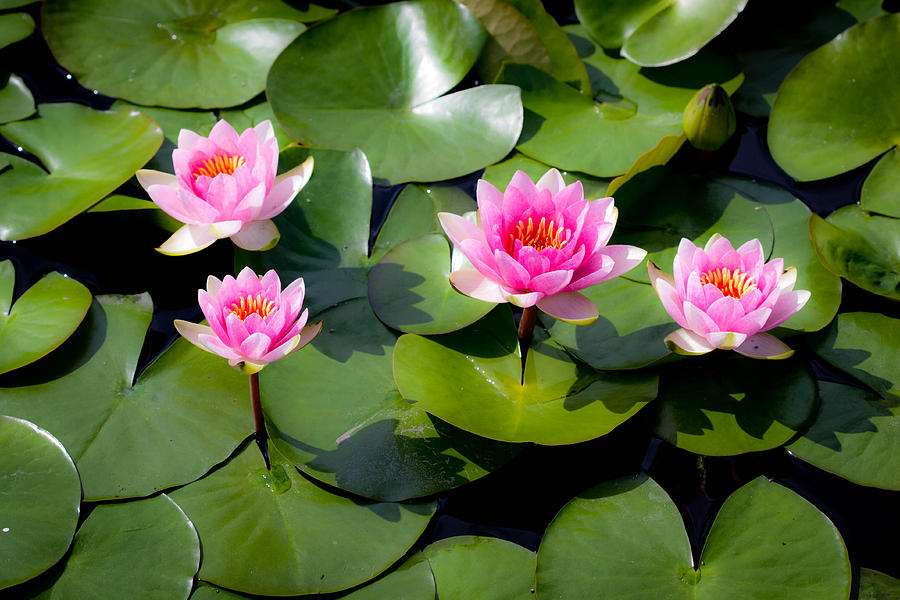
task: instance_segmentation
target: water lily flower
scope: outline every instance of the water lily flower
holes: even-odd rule
[[[185,224],[157,249],[166,255],[182,255],[198,251],[212,244],[216,239],[229,238],[239,247],[249,250],[265,250],[275,245],[281,235],[271,219],[285,209],[310,178],[313,167],[312,157],[284,174],[276,176],[278,161],[278,146],[271,123],[267,120],[238,134],[229,123],[220,119],[207,138],[185,128],[180,131],[177,148],[173,151],[174,175],[152,170],[139,170],[136,175],[139,182],[154,202],[169,215]]]
[[[483,179],[478,181],[476,195],[481,226],[455,214],[439,213],[439,219],[447,235],[474,267],[455,270],[450,275],[451,284],[463,294],[492,303],[508,302],[527,309],[536,306],[554,318],[585,326],[598,318],[597,305],[577,291],[613,278],[637,266],[647,253],[642,249],[627,245],[606,245],[613,231],[618,212],[611,197],[589,201],[585,199],[581,182],[566,185],[557,169],[551,169],[535,183],[522,171],[516,171],[504,193]]]
[[[674,276],[669,275],[649,261],[648,270],[650,280],[666,311],[682,327],[665,338],[666,344],[677,353],[692,355],[704,354],[714,349],[733,350],[749,357],[775,359],[788,358],[794,351],[772,335],[763,333],[781,324],[803,307],[810,297],[808,290],[792,290],[798,273],[794,267],[784,270],[782,258],[776,258],[766,263],[762,246],[758,239],[750,240],[735,250],[727,238],[715,233],[702,250],[686,239],[681,240],[673,265]]]
[[[175,326],[181,335],[200,348],[226,358],[230,365],[247,374],[254,374],[270,363],[302,347],[311,341],[321,329],[322,321],[307,327],[308,309],[301,311],[305,292],[304,280],[300,277],[282,291],[280,279],[274,270],[270,270],[260,278],[251,268],[245,266],[236,279],[228,275],[222,280],[210,275],[207,281],[207,290],[198,290],[198,301],[209,326],[202,325],[182,320],[175,320]]]

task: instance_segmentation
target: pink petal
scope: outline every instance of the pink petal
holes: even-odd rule
[[[715,349],[706,339],[687,329],[682,328],[675,331],[666,336],[664,341],[670,350],[683,355],[699,355],[707,353]]]
[[[461,246],[463,240],[470,239],[476,240],[486,245],[486,241],[483,230],[475,224],[461,216],[451,213],[441,212],[437,214],[442,227],[452,242],[457,246]]]
[[[265,201],[265,184],[261,182],[246,193],[231,209],[229,215],[229,219],[238,219],[245,222],[257,220],[263,220],[257,215],[260,215]]]
[[[277,272],[273,269],[269,269],[260,279],[260,286],[262,290],[262,294],[269,299],[273,299],[278,298],[281,293],[281,282]]]
[[[235,280],[238,287],[241,291],[241,295],[251,294],[255,296],[257,294],[262,292],[262,288],[259,276],[249,266],[245,266],[238,274]]]
[[[198,224],[209,221],[202,221],[197,218],[195,211],[188,210],[181,198],[182,197],[178,190],[166,185],[157,185],[152,185],[147,188],[147,192],[152,201],[162,210],[175,219],[181,222],[189,224]]]
[[[225,319],[225,327],[227,334],[227,339],[221,340],[231,347],[238,348],[250,334],[243,322],[237,314],[229,313]]]
[[[740,354],[753,358],[770,359],[784,359],[793,355],[794,351],[780,340],[769,334],[763,333],[759,333],[747,338],[745,342],[733,349]]]
[[[766,331],[778,326],[783,323],[801,309],[807,302],[811,296],[811,292],[807,290],[795,290],[780,295],[761,331]]]
[[[305,295],[305,280],[301,277],[292,282],[281,292],[280,301],[282,307],[288,311],[290,315],[296,315],[302,306]]]
[[[262,209],[257,218],[262,219],[269,219],[281,213],[293,200],[299,192],[307,183],[312,175],[314,164],[314,157],[310,157],[301,164],[287,172],[275,178],[274,183],[265,199]]]
[[[300,334],[300,338],[298,344],[295,349],[298,349],[303,347],[309,343],[318,335],[321,330],[323,325],[323,321],[318,321],[318,322],[303,328]]]
[[[239,136],[234,128],[228,122],[223,119],[218,121],[213,127],[209,134],[208,139],[214,143],[220,148],[231,154],[238,153]],[[179,137],[179,146],[181,146],[180,141]]]
[[[719,330],[713,319],[700,309],[691,303],[685,301],[683,304],[683,309],[688,325],[688,329],[704,337],[710,332]]]
[[[705,312],[716,324],[715,331],[735,331],[735,325],[745,314],[743,308],[738,299],[730,296],[724,296],[706,308]]]
[[[727,331],[714,331],[706,334],[707,341],[718,349],[726,350],[730,350],[742,344],[748,338],[747,334]]]
[[[556,294],[564,289],[569,283],[572,277],[572,271],[550,271],[532,278],[529,284],[529,289],[542,293],[548,296]]]
[[[272,341],[268,336],[261,332],[255,332],[243,340],[240,345],[240,354],[245,357],[253,361],[257,361],[261,359],[263,355],[267,353]]]
[[[276,226],[272,220],[267,219],[247,222],[238,232],[230,236],[235,245],[246,250],[257,251],[262,251],[269,250],[277,244],[280,238],[280,234]]]
[[[222,221],[210,223],[208,226],[210,231],[217,239],[221,239],[229,237],[233,235],[239,231],[243,225],[243,222],[239,220],[230,220],[228,221]]]
[[[551,168],[541,177],[535,185],[536,189],[541,190],[545,189],[550,191],[552,195],[556,196],[566,185],[564,179],[556,168]],[[580,182],[576,182],[580,185]]]
[[[517,170],[514,174],[507,188],[507,192],[511,188],[517,189],[524,195],[527,197],[533,197],[538,195],[538,191],[534,183],[528,175],[521,170]]]
[[[199,336],[202,344],[204,344],[206,350],[216,354],[224,358],[231,360],[241,356],[231,348],[225,344],[215,335],[202,334]]]
[[[525,308],[533,306],[545,296],[539,292],[511,293],[505,290],[503,290],[505,301],[520,307]]]
[[[494,250],[494,256],[498,269],[500,277],[504,284],[510,288],[517,290],[524,290],[528,288],[531,277],[526,269],[507,253],[501,250]]]
[[[566,291],[577,291],[609,279],[608,275],[615,267],[615,263],[613,259],[604,252],[600,252],[581,264],[578,268],[574,270],[572,279],[567,287]]]
[[[474,269],[461,269],[450,274],[450,282],[459,292],[467,296],[490,303],[503,303],[507,301],[503,293],[500,285],[496,282],[486,277],[478,271]]]
[[[771,309],[767,308],[760,308],[747,314],[734,323],[733,327],[728,329],[752,335],[762,330],[766,321],[771,313]]]
[[[503,203],[503,194],[497,188],[487,181],[479,178],[476,185],[476,196],[479,208],[486,202],[500,208]]]
[[[754,276],[765,262],[765,255],[760,241],[755,238],[745,243],[736,250],[741,257],[741,270]]]
[[[180,228],[156,250],[163,254],[174,256],[179,256],[195,252],[203,249],[215,242],[217,238],[210,232],[208,225],[185,225]]]
[[[675,290],[669,282],[661,279],[653,286],[656,292],[668,314],[680,325],[685,328],[690,328],[684,315],[683,302]]]
[[[588,325],[592,323],[598,318],[599,314],[597,307],[590,299],[577,292],[561,292],[541,298],[537,303],[538,308],[553,317],[566,322],[578,325]]]
[[[189,322],[184,320],[176,319],[174,325],[179,334],[196,346],[208,352],[207,347],[199,341],[200,334],[213,334],[212,328],[200,324]]]

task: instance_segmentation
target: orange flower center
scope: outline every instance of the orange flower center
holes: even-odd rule
[[[245,159],[239,155],[234,155],[218,154],[211,158],[207,159],[198,167],[194,170],[193,175],[195,180],[201,176],[207,176],[213,178],[217,175],[222,174],[233,174],[237,168],[246,164]]]
[[[520,240],[523,246],[530,246],[539,251],[549,247],[561,249],[567,244],[568,240],[563,238],[565,231],[562,225],[556,225],[553,220],[547,221],[546,217],[542,217],[535,227],[534,219],[530,217],[526,221],[520,220],[514,230],[508,234],[508,249],[511,253],[515,247],[515,241]]]
[[[274,301],[268,299],[264,299],[260,294],[254,297],[249,294],[245,297],[240,297],[238,301],[233,302],[228,312],[235,314],[243,321],[251,314],[256,314],[263,318],[267,317],[272,311],[274,311],[277,307]]]
[[[718,268],[704,273],[700,276],[700,284],[711,284],[715,286],[726,296],[730,296],[739,299],[745,294],[757,287],[755,279],[750,277],[739,269],[732,271],[727,268]]]

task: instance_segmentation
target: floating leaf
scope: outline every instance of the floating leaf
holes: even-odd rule
[[[846,600],[850,593],[851,575],[847,552],[839,533],[827,517],[800,496],[777,484],[758,478],[740,488],[727,499],[713,522],[697,562],[692,561],[690,543],[677,507],[660,486],[643,474],[604,483],[578,495],[559,512],[547,529],[538,552],[536,587],[540,600],[560,600],[564,598],[620,597],[712,600],[733,597],[738,589],[742,600]]]
[[[0,124],[11,122],[27,118],[35,112],[35,106],[33,96],[21,78],[15,75],[9,75],[4,85],[0,90]]]
[[[377,575],[406,552],[423,531],[435,509],[435,503],[374,503],[337,496],[306,480],[276,452],[272,452],[272,469],[268,472],[256,445],[249,445],[221,468],[202,479],[176,491],[171,495],[192,519],[202,540],[204,555],[199,577],[217,585],[251,594],[288,595],[337,591],[357,585]]]
[[[307,32],[286,49],[273,65],[267,84],[267,94],[278,122],[288,133],[305,144],[345,150],[361,148],[369,158],[374,176],[393,182],[442,180],[470,173],[502,158],[514,145],[523,124],[519,90],[509,86],[484,85],[441,96],[457,84],[473,65],[486,36],[479,22],[462,6],[448,0],[422,0],[365,8],[348,12]]]
[[[849,28],[832,41],[811,53],[800,62],[780,86],[771,114],[767,138],[773,158],[794,179],[805,181],[824,178],[842,173],[864,164],[895,145],[900,137],[900,123],[894,103],[887,99],[900,97],[900,72],[890,66],[900,52],[900,14],[891,14],[866,21]]]
[[[165,488],[193,481],[227,457],[253,429],[245,378],[228,366],[227,362],[180,339],[142,373],[134,384],[136,365],[153,309],[148,295],[135,296],[98,296],[77,332],[48,359],[67,371],[63,376],[54,376],[52,365],[43,365],[40,374],[54,377],[44,383],[15,386],[16,380],[6,380],[0,388],[0,413],[23,417],[54,433],[66,447],[79,468],[86,500],[145,496]]]
[[[137,11],[133,5],[112,0],[53,0],[45,3],[43,10],[43,31],[55,58],[78,78],[82,85],[138,104],[188,108],[208,108],[234,106],[252,98],[263,90],[267,73],[274,60],[287,45],[304,30],[302,13],[277,0],[238,0],[224,5],[214,0],[149,3]]]
[[[34,21],[31,16],[25,13],[11,13],[9,14],[0,15],[0,48],[4,47],[19,41],[27,37],[34,31],[35,25]]]
[[[63,343],[75,330],[81,322],[91,304],[91,293],[81,283],[55,272],[46,275],[17,299],[16,303],[11,305],[15,274],[11,260],[0,261],[0,373],[4,373],[28,364],[46,355]]]
[[[458,0],[460,4],[469,9],[481,23],[490,35],[479,59],[478,65],[479,73],[484,80],[493,81],[503,61],[509,61],[530,64],[548,73],[552,72],[549,55],[534,25],[514,6],[504,0]]]
[[[44,104],[39,107],[39,118],[0,126],[0,133],[38,157],[49,172],[31,162],[14,155],[2,155],[11,166],[0,174],[0,193],[4,198],[0,211],[0,240],[17,240],[47,233],[97,202],[127,180],[152,157],[162,141],[162,132],[151,118],[132,110],[96,111],[77,104]]]
[[[284,148],[296,142],[278,125],[270,106],[266,99],[257,101],[252,101],[247,104],[231,109],[219,111],[219,117],[228,121],[239,131],[250,127],[254,127],[265,120],[269,120],[272,124],[274,132],[279,148]]]
[[[577,364],[559,347],[550,341],[541,340],[539,331],[527,355],[524,371],[508,307],[501,306],[474,325],[454,333],[429,338],[408,334],[400,337],[394,349],[394,377],[400,392],[407,401],[460,428],[490,439],[514,442],[532,441],[543,444],[571,444],[605,435],[632,416],[656,395],[657,378],[650,374],[599,373]]]
[[[117,194],[112,194],[99,202],[86,211],[88,213],[111,212],[127,210],[158,210],[159,208],[153,201]]]
[[[859,578],[860,579],[858,600],[890,600],[900,597],[900,580],[877,571],[860,567]]]
[[[0,415],[0,447],[4,448],[0,456],[0,568],[0,589],[26,581],[50,567],[60,559],[69,547],[78,521],[81,496],[81,485],[74,463],[58,440],[46,431],[27,421]]]
[[[534,553],[514,543],[495,538],[475,536],[458,536],[443,539],[430,545],[423,551],[434,574],[438,597],[442,600],[469,600],[475,598],[482,600],[533,600],[535,557]]]
[[[686,136],[682,133],[677,135],[666,135],[651,149],[640,155],[625,173],[615,178],[609,185],[608,194],[613,195],[625,183],[639,173],[646,171],[655,166],[665,165],[678,151],[686,140]]]
[[[860,205],[865,210],[900,219],[900,198],[898,198],[897,189],[900,189],[900,151],[896,146],[879,160],[864,182],[861,192]]]
[[[809,223],[809,230],[818,255],[823,265],[834,274],[839,275],[868,291],[895,299],[900,299],[900,220],[867,213],[856,204],[840,208],[825,219],[812,214]]]

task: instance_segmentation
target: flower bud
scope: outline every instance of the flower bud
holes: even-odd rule
[[[689,102],[684,111],[683,118],[684,133],[689,141],[694,147],[702,150],[713,151],[718,149],[732,136],[736,128],[736,121],[734,109],[726,91],[719,84],[709,84],[698,91]]]

